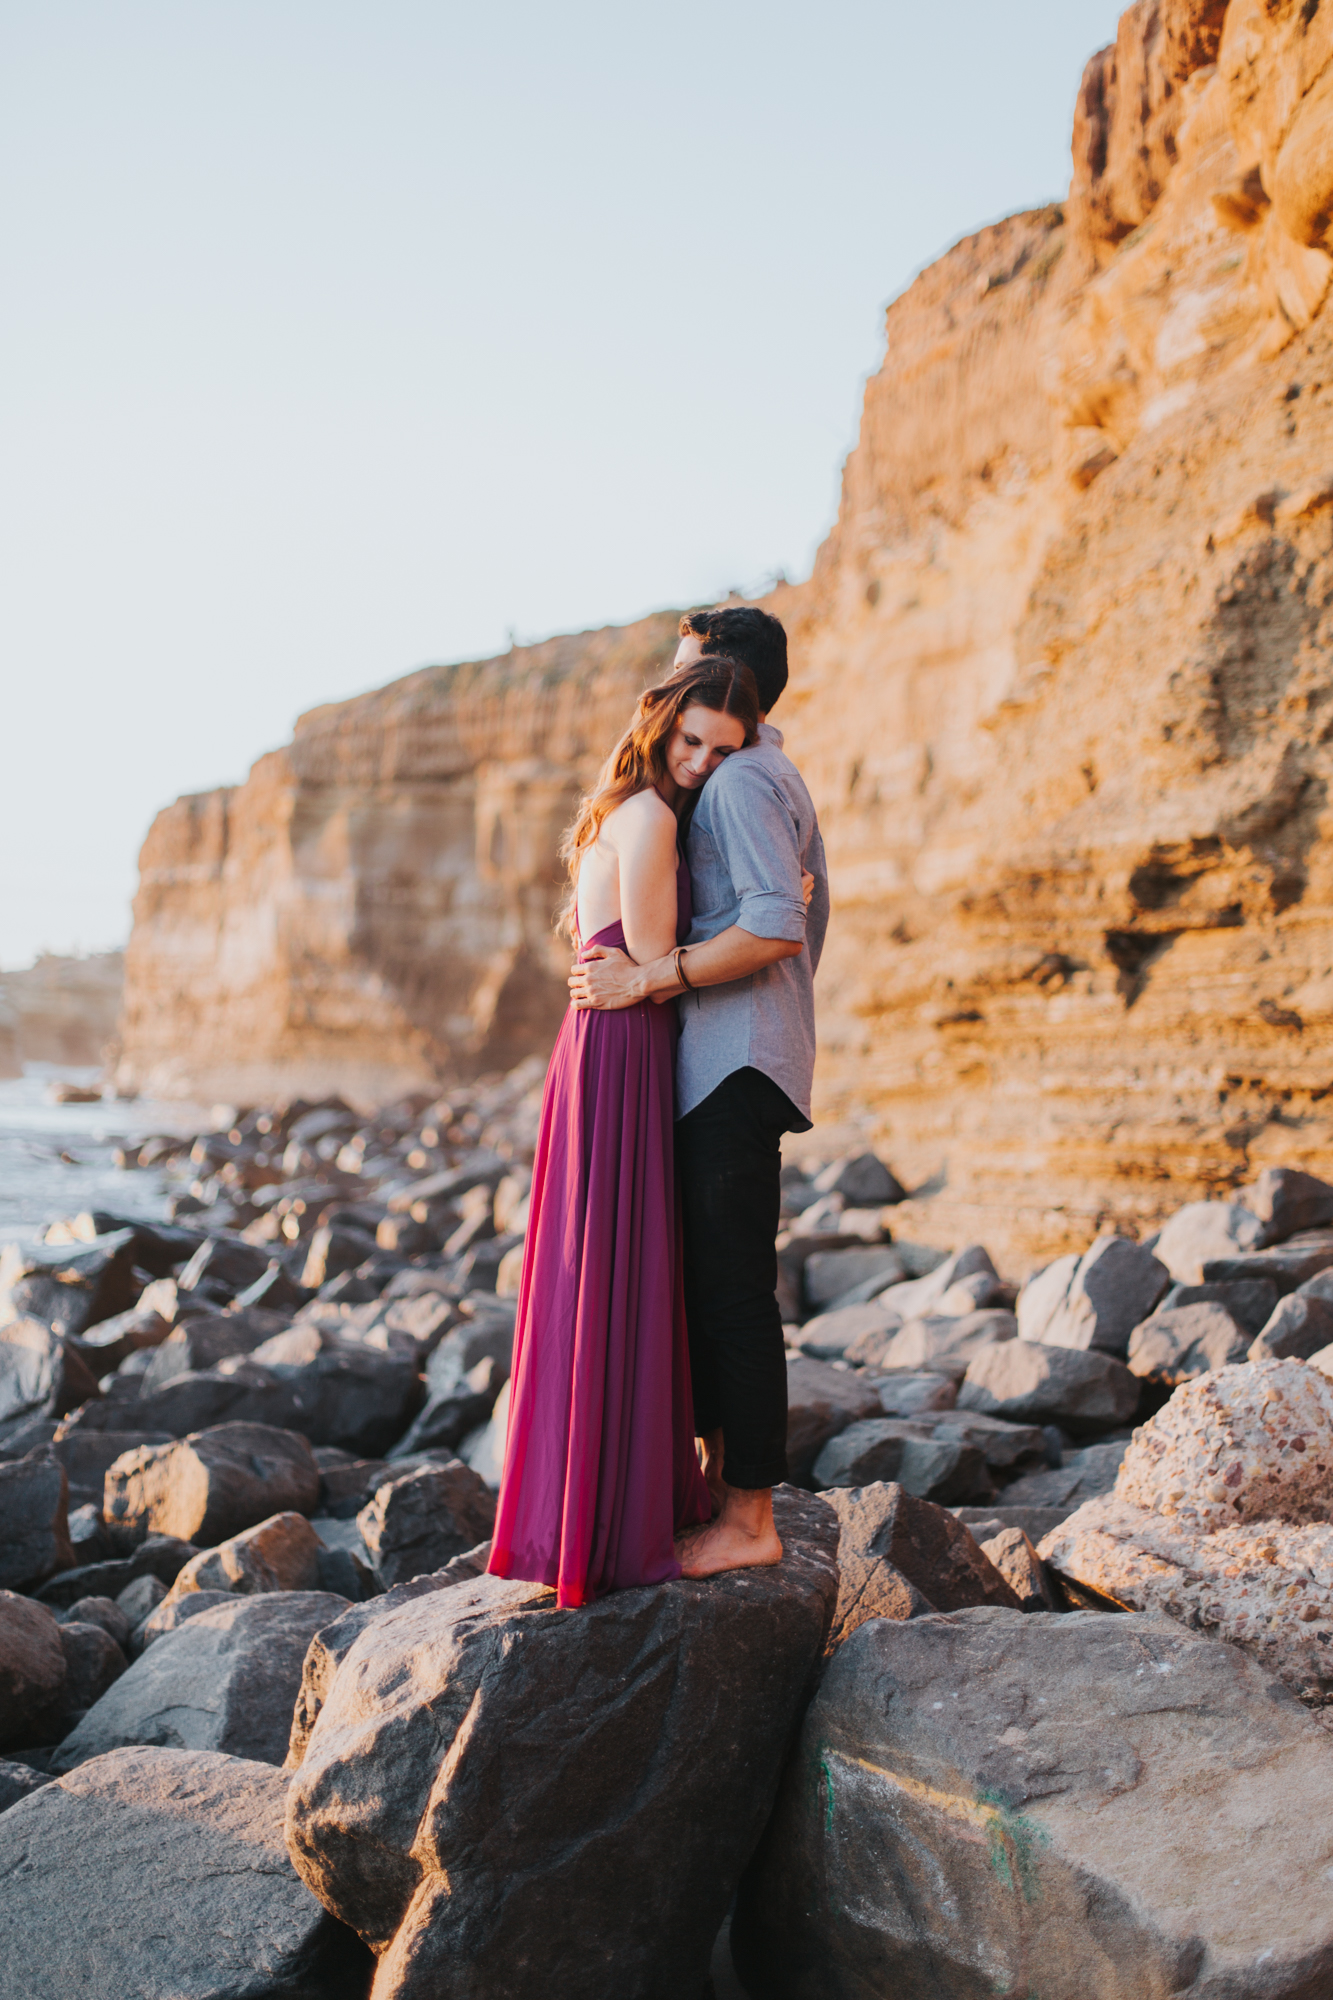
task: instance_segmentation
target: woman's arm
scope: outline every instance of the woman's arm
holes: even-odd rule
[[[619,863],[621,918],[629,954],[638,964],[662,958],[675,947],[677,920],[677,823],[674,813],[653,793],[642,793],[624,803],[607,821]]]

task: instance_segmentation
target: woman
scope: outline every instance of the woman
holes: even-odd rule
[[[711,1497],[696,1460],[678,1236],[673,1155],[675,1007],[644,1002],[620,1011],[568,1010],[547,1073],[517,1314],[507,1445],[489,1571],[554,1585],[561,1605],[583,1605],[607,1590],[666,1581],[680,1575],[672,1535],[711,1518]],[[666,954],[686,936],[690,920],[689,879],[679,842],[691,801],[723,759],[757,740],[759,699],[749,668],[710,656],[643,692],[631,723],[583,803],[562,847],[572,881],[566,919],[578,950],[615,946],[639,963]]]

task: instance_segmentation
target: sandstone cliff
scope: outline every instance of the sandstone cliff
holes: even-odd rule
[[[1333,851],[1328,843],[1329,605],[1333,598],[1333,347],[1323,306],[1333,265],[1333,5],[1287,0],[1139,0],[1082,80],[1068,202],[1002,222],[955,246],[889,308],[885,364],[870,384],[836,523],[809,582],[773,599],[792,629],[795,678],[778,716],[817,796],[833,868],[834,920],[821,982],[820,1114],[859,1120],[883,1141],[901,1176],[931,1188],[904,1225],[938,1240],[977,1233],[1023,1262],[1246,1177],[1272,1156],[1333,1170],[1325,1053],[1333,1008]],[[125,1057],[132,1073],[247,1091],[331,1076],[364,1090],[461,1061],[492,1067],[550,1036],[562,1000],[560,952],[549,941],[555,830],[639,683],[668,654],[674,620],[661,619],[425,675],[314,716],[236,792],[178,803],[148,837],[130,961]]]
[[[213,1091],[244,1099],[337,1086],[368,1102],[452,1069],[501,1069],[552,1040],[566,1001],[567,950],[551,933],[561,876],[555,849],[576,797],[627,718],[638,690],[673,655],[677,617],[663,613],[632,626],[551,640],[495,660],[421,671],[375,693],[303,715],[290,745],[259,760],[244,786],[181,799],[157,817],[143,849],[127,973],[121,1080],[160,1091]]]

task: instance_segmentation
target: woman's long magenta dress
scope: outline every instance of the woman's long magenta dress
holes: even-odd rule
[[[673,1155],[675,1007],[644,1002],[622,1011],[567,1011],[546,1078],[518,1305],[506,1450],[489,1572],[553,1585],[563,1606],[580,1606],[609,1590],[667,1581],[679,1576],[672,1534],[711,1517],[711,1499],[696,1459]],[[682,860],[678,868],[678,937],[689,928],[689,878]],[[619,921],[588,942],[627,949]]]

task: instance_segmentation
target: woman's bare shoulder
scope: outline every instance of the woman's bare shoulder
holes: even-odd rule
[[[676,815],[655,790],[645,789],[616,806],[603,823],[603,832],[609,834],[612,840],[631,840],[676,839]]]

